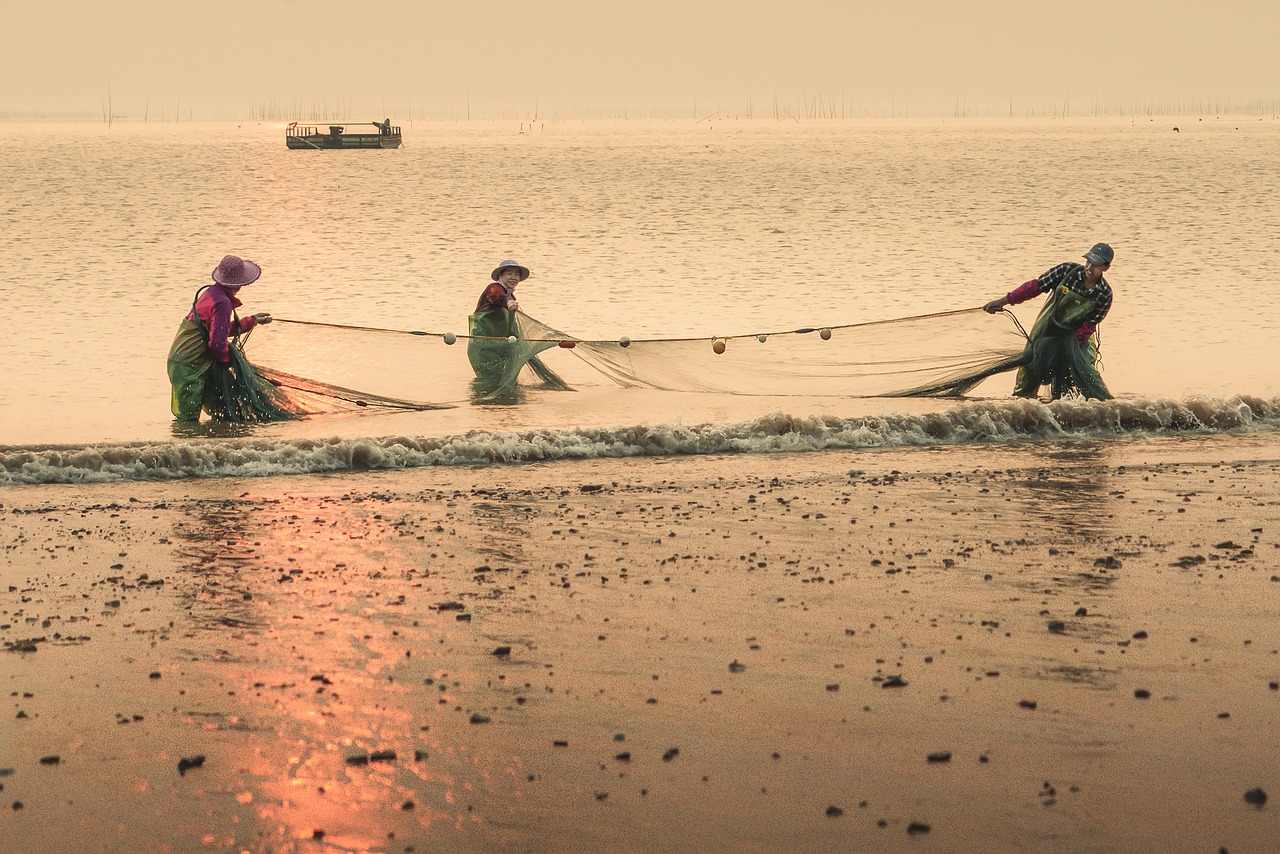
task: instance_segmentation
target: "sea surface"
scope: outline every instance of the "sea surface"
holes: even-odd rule
[[[820,450],[1083,438],[1124,440],[1156,435],[1274,432],[1280,423],[1280,121],[1271,116],[810,121],[694,121],[420,122],[404,126],[404,147],[387,151],[289,151],[281,123],[0,123],[0,294],[6,314],[0,355],[0,484],[181,478],[624,456]],[[722,394],[621,388],[557,348],[543,357],[576,391],[528,390],[499,406],[472,393],[464,345],[444,345],[443,333],[461,333],[494,264],[510,256],[534,271],[516,292],[524,312],[579,339],[706,338],[847,325],[975,308],[1102,240],[1114,246],[1114,307],[1102,327],[1103,374],[1117,401],[1010,401],[1011,375],[994,376],[961,401],[852,397],[835,394]],[[263,278],[241,291],[245,313],[270,311],[276,318],[392,331],[370,332],[278,323],[254,331],[246,347],[250,359],[333,383],[353,373],[402,397],[451,405],[431,412],[345,412],[272,425],[183,427],[172,422],[164,359],[178,324],[219,259],[230,252],[261,263]],[[803,371],[784,345],[759,349],[762,372]],[[890,339],[865,358],[895,364],[913,355]],[[1014,309],[1028,327],[1041,301]]]

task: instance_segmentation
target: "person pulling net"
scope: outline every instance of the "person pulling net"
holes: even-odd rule
[[[1113,302],[1113,291],[1104,276],[1114,258],[1112,246],[1098,242],[1084,254],[1085,264],[1065,262],[1024,283],[1004,296],[988,302],[983,308],[990,313],[1001,312],[1006,305],[1018,304],[1043,293],[1051,294],[1037,317],[1017,365],[1018,373],[1013,392],[1017,397],[1036,398],[1042,386],[1049,385],[1053,400],[1076,391],[1087,399],[1109,400],[1113,397],[1098,371],[1098,326],[1108,313]]]
[[[468,359],[475,374],[473,389],[479,398],[495,400],[507,398],[514,392],[521,371],[527,366],[542,382],[545,387],[560,390],[571,390],[568,384],[538,358],[538,354],[557,345],[557,340],[537,340],[537,332],[530,333],[531,319],[521,313],[514,292],[517,285],[530,277],[529,269],[509,258],[501,262],[491,273],[491,280],[479,297],[475,311],[468,318]]]
[[[240,289],[258,280],[262,269],[254,262],[227,254],[212,273],[213,284],[198,288],[190,311],[181,324],[169,351],[168,372],[171,383],[171,409],[178,422],[198,422],[203,410],[215,421],[238,423],[269,422],[299,418],[307,415],[360,410],[427,410],[451,408],[449,404],[426,403],[354,389],[251,363],[244,352],[251,331],[273,321],[272,315],[263,311],[240,319],[235,310],[242,305],[238,295]]]
[[[261,268],[254,262],[227,254],[211,273],[213,283],[197,289],[191,309],[182,322],[170,348],[167,367],[171,386],[171,411],[178,421],[196,422],[204,410],[215,420],[231,422],[263,422],[298,418],[304,411],[276,386],[262,379],[243,353],[240,339],[258,325],[271,323],[270,313],[258,313],[241,319],[235,312],[242,304],[237,295],[241,288],[254,282],[261,276]]]

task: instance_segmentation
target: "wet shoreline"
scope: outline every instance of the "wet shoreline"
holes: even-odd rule
[[[1271,632],[1280,582],[1280,446],[1269,436],[1141,443],[1092,443],[569,462],[298,477],[14,488],[5,491],[0,633],[10,710],[3,718],[0,842],[6,851],[316,850],[863,851],[938,850],[1044,851],[1259,850],[1279,833],[1273,804],[1247,803],[1245,793],[1280,791],[1268,747],[1280,710],[1280,661]]]

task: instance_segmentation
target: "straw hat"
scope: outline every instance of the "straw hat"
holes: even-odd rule
[[[212,280],[218,284],[231,287],[237,287],[249,284],[257,280],[261,274],[261,268],[255,263],[233,255],[226,255],[212,273]]]
[[[493,281],[498,281],[498,277],[504,269],[513,268],[517,270],[519,274],[519,280],[522,282],[527,279],[530,275],[529,269],[521,265],[513,259],[502,260],[493,271],[491,275]]]

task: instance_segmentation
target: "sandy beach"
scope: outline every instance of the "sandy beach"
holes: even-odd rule
[[[0,497],[4,523],[0,625],[6,711],[0,724],[0,849],[7,852],[358,851],[1268,851],[1279,836],[1275,736],[1280,700],[1275,614],[1280,585],[1280,440],[1265,436],[902,451],[699,457],[296,477],[7,489]]]

